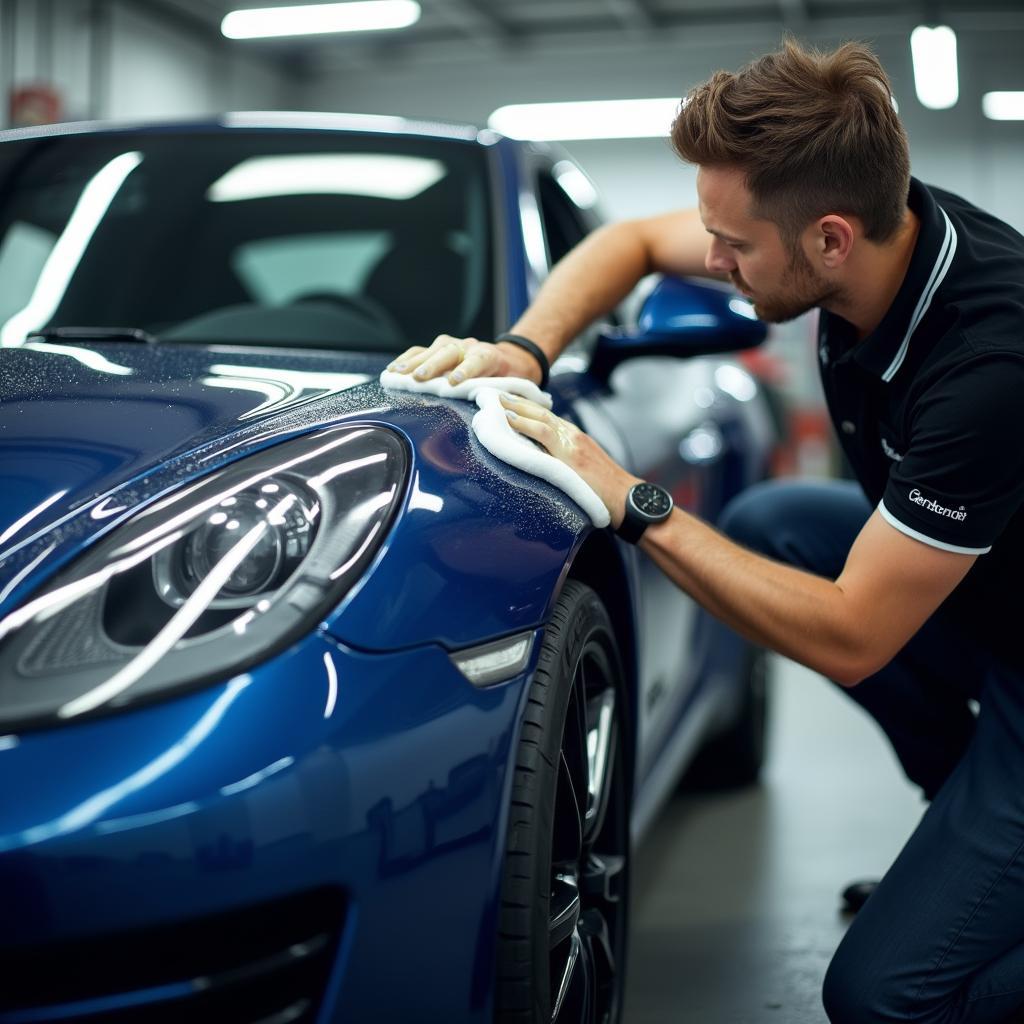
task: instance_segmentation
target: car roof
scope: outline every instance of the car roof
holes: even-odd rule
[[[469,125],[391,116],[326,112],[243,111],[225,113],[209,118],[76,121],[0,131],[0,142],[78,134],[105,134],[125,132],[210,131],[238,129],[253,129],[285,131],[333,131],[440,138],[490,145],[504,138],[498,132]]]

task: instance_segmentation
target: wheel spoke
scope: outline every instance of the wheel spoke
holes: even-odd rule
[[[563,875],[556,876],[550,903],[549,934],[549,949],[553,950],[577,931],[577,925],[582,911],[577,881],[574,877]]]
[[[553,1023],[558,1021],[574,981],[579,985],[581,981],[582,968],[580,957],[582,946],[578,932],[574,931],[571,937],[569,953],[563,969],[560,976],[558,988],[553,1005],[551,1019]]]
[[[618,741],[614,689],[609,687],[588,702],[588,723],[587,742],[588,764],[588,800],[584,826],[584,840],[592,842],[601,831],[607,806],[610,787],[609,783],[615,764],[616,745]]]
[[[581,946],[580,959],[584,981],[584,997],[579,1020],[589,1022],[595,1019],[597,1008],[597,978],[595,968],[592,938],[589,934],[581,930],[580,934]]]
[[[604,916],[595,909],[585,911],[580,923],[580,933],[584,953],[589,967],[590,981],[590,994],[592,1010],[591,1019],[595,1021],[607,1019],[613,1006],[616,980],[616,965],[608,923]]]
[[[581,935],[588,939],[594,967],[598,976],[597,981],[610,979],[615,974],[615,958],[611,942],[607,919],[597,910],[592,908],[587,910],[581,919],[580,929]]]
[[[583,849],[582,814],[579,795],[574,785],[572,775],[563,749],[560,760],[557,782],[552,845],[552,868],[554,872],[569,872],[574,873],[578,871]]]
[[[581,818],[581,822],[588,808],[589,776],[588,741],[588,721],[587,697],[584,681],[584,667],[587,659],[582,657],[577,667],[567,713],[563,743],[563,751],[572,773],[572,779],[579,803]]]

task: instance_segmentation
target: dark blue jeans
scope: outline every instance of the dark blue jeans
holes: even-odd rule
[[[907,775],[931,802],[919,825],[873,895],[853,921],[827,972],[822,997],[832,1024],[883,1024],[889,1022],[1000,1024],[1024,1020],[1024,676],[997,661],[952,622],[944,620],[940,609],[885,668],[845,692],[873,715],[888,736]],[[855,537],[872,511],[858,485],[846,482],[773,481],[750,488],[726,507],[718,527],[736,542],[775,559],[830,578],[838,577]],[[966,704],[972,697],[981,704],[977,720]]]

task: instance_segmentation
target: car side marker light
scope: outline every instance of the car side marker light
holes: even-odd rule
[[[451,654],[450,659],[460,671],[475,687],[487,687],[513,678],[524,670],[529,661],[534,641],[534,632],[503,638],[503,639]]]

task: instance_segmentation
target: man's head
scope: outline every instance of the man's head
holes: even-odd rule
[[[842,271],[857,238],[882,246],[896,236],[904,222],[909,181],[909,155],[906,137],[895,111],[889,80],[874,54],[860,44],[848,44],[829,54],[816,53],[788,41],[781,51],[764,56],[734,74],[722,70],[687,95],[670,131],[673,145],[682,159],[698,165],[698,189],[702,217],[713,238],[707,258],[708,270],[728,275],[752,300],[761,318],[779,322],[842,297],[847,284]]]

